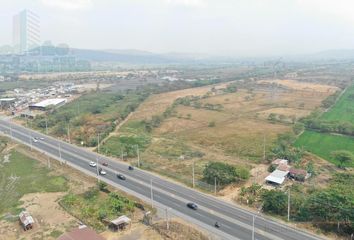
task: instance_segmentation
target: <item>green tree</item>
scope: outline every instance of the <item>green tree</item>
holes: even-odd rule
[[[249,176],[249,172],[247,169],[240,167],[236,167],[225,163],[217,162],[209,162],[206,166],[203,172],[204,179],[210,184],[214,184],[215,178],[219,184],[225,185],[230,183],[239,181],[241,179],[247,179]]]
[[[98,185],[98,189],[101,191],[106,192],[107,190],[107,186],[108,186],[105,182],[101,181],[100,181],[96,184]]]
[[[339,162],[337,167],[344,168],[346,164],[350,163],[354,160],[354,156],[351,152],[344,150],[339,150],[337,151],[333,151],[331,154],[333,158]]]
[[[293,128],[293,132],[297,135],[304,131],[305,128],[303,123],[299,122],[298,122],[294,124]]]
[[[263,206],[263,210],[266,212],[272,213],[280,215],[285,215],[287,211],[287,196],[284,192],[277,190],[270,190],[268,191],[264,191],[262,195]]]
[[[268,117],[268,120],[272,122],[275,122],[277,119],[277,115],[274,113],[270,113]]]

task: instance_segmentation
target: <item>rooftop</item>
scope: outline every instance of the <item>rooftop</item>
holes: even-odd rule
[[[285,178],[285,177],[289,172],[290,171],[286,171],[276,170],[274,171],[269,175],[265,178],[265,180],[271,182],[279,184],[282,184],[284,182]]]
[[[55,99],[47,99],[42,101],[38,103],[33,104],[30,106],[39,107],[47,107],[51,105],[56,105],[60,104],[67,101],[66,100],[66,99],[61,98],[57,98]]]
[[[73,229],[71,232],[68,232],[61,235],[57,240],[105,240],[104,238],[95,232],[95,231],[88,227],[83,225],[78,228]]]
[[[122,216],[121,216],[116,219],[111,221],[112,224],[116,225],[120,225],[124,223],[126,224],[130,223],[131,219],[124,215]]]

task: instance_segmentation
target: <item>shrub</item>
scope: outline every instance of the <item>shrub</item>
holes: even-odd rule
[[[206,166],[203,172],[204,179],[210,184],[214,184],[216,178],[217,182],[222,185],[228,184],[239,181],[241,179],[245,179],[249,178],[249,171],[246,169],[242,167],[236,167],[225,163],[217,162],[209,162]]]

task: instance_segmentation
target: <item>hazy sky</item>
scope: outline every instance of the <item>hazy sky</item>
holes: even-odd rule
[[[330,49],[354,48],[354,0],[348,0],[0,0],[0,45],[12,43],[12,15],[27,7],[41,17],[41,40],[50,40],[55,44],[63,42],[68,43],[71,47],[97,49],[136,49],[157,52],[186,52],[197,53],[255,55],[262,54],[288,54],[313,52]]]

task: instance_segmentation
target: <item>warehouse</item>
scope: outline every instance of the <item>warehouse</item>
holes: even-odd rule
[[[36,110],[45,111],[50,109],[59,107],[65,104],[67,100],[62,98],[58,98],[54,99],[48,99],[41,101],[41,102],[29,105],[29,109],[32,110]]]

